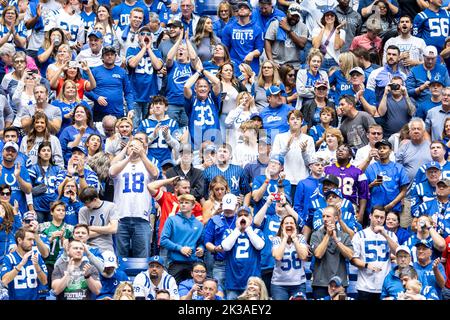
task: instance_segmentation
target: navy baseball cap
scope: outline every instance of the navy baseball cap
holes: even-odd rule
[[[391,150],[392,149],[392,145],[387,139],[383,139],[375,143],[375,148],[377,148],[377,149],[382,145],[388,146]]]
[[[266,96],[275,95],[276,95],[282,92],[281,88],[277,86],[270,86],[266,91]]]
[[[155,263],[157,263],[164,267],[164,259],[160,256],[156,255],[151,257],[148,259],[148,264]]]
[[[85,147],[83,145],[80,145],[76,146],[71,149],[72,153],[75,151],[79,151],[83,153],[85,155],[87,155],[87,151]]]
[[[111,52],[115,54],[117,54],[117,52],[114,46],[106,46],[102,48],[102,56],[106,54],[107,53]]]
[[[329,280],[329,284],[331,284],[333,281],[338,287],[342,286],[342,279],[338,276],[334,276]]]
[[[88,37],[93,36],[94,36],[99,39],[103,39],[103,35],[100,31],[96,30],[91,31],[88,35]]]
[[[252,115],[251,113],[249,120],[255,120],[253,119],[258,118],[258,120],[262,121],[262,120],[261,116],[257,113],[253,113]]]
[[[441,165],[437,162],[436,161],[432,161],[425,164],[425,170],[432,169],[430,168],[435,168],[439,170],[443,170],[442,169]]]
[[[237,213],[242,212],[240,211],[244,211],[248,213],[249,214],[251,214],[251,211],[249,207],[245,206],[241,206],[237,211]]]
[[[328,174],[323,178],[322,183],[323,183],[327,181],[332,183],[337,186],[339,186],[339,182],[338,178],[334,175],[330,174]]]
[[[334,188],[329,190],[324,194],[325,198],[326,198],[331,194],[333,193],[342,199],[343,197],[342,192],[338,189]]]
[[[253,10],[252,6],[249,1],[239,1],[236,6],[237,6],[238,9],[242,7],[243,6],[245,6],[251,10]]]
[[[306,296],[303,292],[298,292],[296,293],[288,299],[291,300],[308,300]]]

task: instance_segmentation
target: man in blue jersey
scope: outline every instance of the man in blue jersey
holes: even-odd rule
[[[147,7],[148,13],[154,12],[154,13],[158,14],[160,22],[161,22],[161,26],[165,26],[169,18],[168,17],[168,11],[165,2],[167,1],[155,0],[143,0],[143,4]]]
[[[267,100],[269,105],[263,109],[260,113],[260,115],[263,121],[263,127],[266,131],[267,135],[271,138],[272,142],[277,134],[286,132],[290,129],[289,125],[287,121],[289,111],[293,110],[293,107],[282,102],[285,100],[282,96],[282,91],[280,87],[276,86],[270,86],[266,91]]]
[[[433,248],[430,242],[425,240],[421,240],[423,241],[419,241],[415,244],[416,250],[417,261],[413,265],[419,276],[419,278],[423,278],[425,281],[421,284],[431,286],[437,293],[440,298],[441,295],[441,289],[444,287],[446,279],[445,271],[443,266],[440,262],[441,258],[437,258],[434,260],[431,259]]]
[[[225,257],[226,263],[226,279],[225,283],[226,295],[228,300],[235,300],[245,290],[247,281],[249,277],[254,276],[260,277],[261,273],[261,251],[265,244],[265,239],[261,230],[252,228],[252,216],[249,208],[244,206],[239,208],[237,212],[237,216],[234,230],[226,230],[221,246],[226,253]]]
[[[164,225],[160,242],[161,246],[167,249],[170,262],[168,270],[171,275],[176,279],[177,284],[189,278],[193,262],[204,256],[203,234],[202,236],[203,227],[202,223],[196,219],[192,212],[196,202],[195,197],[189,194],[183,194],[178,197],[180,203],[180,207],[179,211],[176,215],[168,217]]]
[[[370,192],[370,197],[367,209],[369,212],[373,206],[384,206],[386,212],[394,211],[401,212],[402,210],[401,200],[405,197],[409,183],[410,183],[409,178],[401,164],[390,161],[389,157],[392,150],[392,144],[387,140],[384,139],[375,143],[375,148],[378,149],[379,160],[368,166],[365,172],[368,180]]]
[[[130,81],[134,91],[136,105],[135,106],[135,112],[133,120],[133,125],[136,129],[140,124],[141,120],[147,118],[148,107],[152,96],[155,96],[158,92],[158,77],[157,72],[162,69],[163,63],[159,50],[152,48],[153,37],[150,29],[148,26],[144,26],[139,29],[139,33],[138,37],[139,47],[129,47],[126,53],[127,64],[130,72]]]
[[[243,195],[244,196],[248,194],[247,199],[243,203],[249,203],[250,193],[249,195],[250,189],[246,182],[244,178],[243,169],[239,166],[230,164],[232,156],[232,149],[229,144],[223,143],[225,144],[220,145],[217,151],[217,164],[209,167],[204,171],[205,183],[205,188],[204,195],[207,196],[208,195],[209,185],[213,178],[218,175],[222,175],[228,183],[231,193],[237,196]]]
[[[405,291],[407,284],[410,280],[419,280],[422,286],[421,285],[420,295],[415,295],[419,300],[423,300],[423,296],[427,300],[438,300],[440,299],[435,289],[431,286],[427,284],[426,280],[420,279],[419,275],[413,266],[409,265],[399,270],[399,277],[402,283],[403,289]],[[416,300],[405,292],[401,291],[395,296],[394,300]]]
[[[168,107],[168,102],[166,98],[158,95],[152,97],[150,108],[152,110],[152,114],[148,118],[143,120],[139,126],[136,132],[145,132],[149,137],[149,143],[148,156],[153,157],[159,161],[159,163],[163,163],[164,161],[172,159],[172,149],[179,150],[179,144],[178,140],[179,136],[178,132],[179,128],[176,120],[172,119],[166,114]]]
[[[429,0],[428,8],[416,15],[413,24],[413,35],[423,39],[427,45],[435,46],[438,50],[438,52],[442,51],[446,39],[449,34],[450,19],[450,15],[447,10],[442,8],[442,0]]]
[[[130,18],[132,9],[139,7],[143,10],[144,14],[143,25],[147,24],[149,20],[148,16],[149,16],[148,10],[144,3],[140,0],[125,0],[113,8],[111,14],[115,24],[121,29],[123,30],[130,25]]]
[[[419,206],[423,203],[430,200],[434,199],[436,194],[436,183],[440,180],[442,169],[441,165],[438,162],[432,161],[425,164],[426,180],[416,185],[410,190],[411,206],[411,214],[414,218],[419,216]]]
[[[120,283],[124,282],[129,281],[129,279],[125,272],[116,268],[118,268],[117,259],[114,252],[106,250],[102,254],[104,261],[104,270],[100,274],[100,280],[102,287],[100,292],[98,296],[97,295],[97,300],[112,300],[114,296],[116,289]]]
[[[271,141],[269,137],[265,136],[258,139],[258,156],[256,162],[249,163],[244,166],[244,175],[246,183],[251,187],[253,182],[256,177],[260,175],[264,175],[270,159],[271,147]]]
[[[441,174],[442,178],[450,178],[450,162],[446,160],[446,150],[447,148],[444,142],[440,140],[435,140],[431,142],[429,148],[430,150],[431,160],[437,162],[441,165],[442,172]],[[423,182],[427,180],[426,173],[426,164],[423,164],[418,170],[414,178],[412,187],[419,183]]]
[[[254,209],[255,214],[253,224],[263,232],[266,243],[264,247],[261,251],[261,276],[268,290],[269,296],[271,296],[271,281],[275,264],[275,260],[272,254],[272,239],[277,235],[281,222],[286,215],[290,215],[294,217],[297,222],[298,220],[298,215],[289,202],[285,194],[271,194],[266,197],[265,204],[257,211]],[[269,209],[273,207],[273,211]]]
[[[250,19],[252,7],[250,3],[246,1],[239,1],[237,5],[238,6],[237,19],[229,22],[223,30],[222,35],[222,43],[229,49],[231,58],[235,65],[239,65],[243,62],[249,64],[254,72],[259,72],[259,58],[263,51],[264,47],[263,31],[259,25]]]
[[[219,114],[220,103],[221,83],[217,77],[208,71],[199,63],[196,68],[197,71],[188,79],[184,85],[185,107],[186,113],[189,119],[189,132],[194,149],[197,150],[204,141],[209,140],[215,143],[219,142],[221,135],[220,131]],[[194,85],[194,90],[191,89]]]
[[[1,164],[0,184],[4,183],[11,186],[11,205],[14,205],[15,199],[19,204],[19,211],[23,213],[34,208],[32,206],[27,208],[26,194],[30,194],[32,189],[31,182],[27,169],[19,162],[16,163],[19,148],[17,143],[11,141],[4,144],[2,154],[3,158]]]
[[[120,118],[125,115],[123,101],[125,97],[128,113],[128,117],[133,118],[134,100],[134,94],[127,74],[125,70],[115,65],[115,61],[117,53],[115,48],[112,46],[106,46],[102,50],[103,65],[97,67],[92,70],[93,75],[97,80],[97,85],[95,89],[85,93],[88,98],[94,101],[94,109],[93,107],[94,121],[97,122],[102,121],[103,117],[110,114]]]
[[[19,128],[18,128],[14,126],[9,126],[4,129],[3,134],[3,140],[0,140],[0,149],[3,150],[4,144],[10,141],[15,143],[18,144],[19,142],[20,133]],[[28,157],[23,153],[19,151],[18,150],[18,155],[16,159],[16,162],[20,162],[23,167],[27,167],[27,168],[31,166],[31,162]],[[3,153],[0,153],[0,161],[4,160],[3,159]]]
[[[258,0],[258,7],[253,9],[252,14],[251,20],[263,29],[263,32],[266,32],[269,25],[273,20],[280,20],[286,16],[284,12],[274,6],[276,5],[272,3],[272,0]]]
[[[424,50],[423,55],[424,59],[424,63],[412,68],[406,80],[406,86],[409,96],[413,98],[420,104],[430,98],[431,94],[429,89],[431,81],[435,82],[439,81],[443,83],[444,87],[450,85],[450,79],[448,71],[446,67],[437,61],[439,55],[435,46],[428,45]],[[432,138],[436,140],[436,137]]]
[[[15,233],[15,239],[17,246],[16,250],[5,257],[3,266],[1,270],[1,280],[4,285],[8,287],[9,300],[38,300],[39,296],[38,290],[40,284],[47,285],[47,269],[41,255],[33,248],[35,236],[32,231],[26,231],[23,227]]]

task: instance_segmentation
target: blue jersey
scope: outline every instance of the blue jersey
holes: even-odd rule
[[[64,129],[72,124],[72,118],[66,118],[65,116],[74,110],[78,105],[82,105],[87,107],[91,112],[91,115],[93,115],[92,112],[90,105],[85,101],[84,100],[78,101],[76,101],[72,103],[67,103],[60,100],[54,100],[51,104],[57,107],[61,110],[62,122],[61,127],[58,133],[62,133]]]
[[[450,80],[448,72],[446,67],[437,63],[433,69],[429,70],[425,70],[424,66],[421,64],[412,68],[406,80],[405,85],[406,88],[410,97],[414,98],[417,104],[420,104],[431,99],[431,93],[430,88],[418,94],[417,94],[415,89],[422,85],[428,81],[433,81],[433,80],[442,82],[445,88],[450,85]]]
[[[204,245],[209,242],[217,246],[221,244],[225,232],[227,229],[230,233],[235,226],[235,222],[236,216],[226,217],[222,214],[218,215],[215,215],[210,218],[207,223],[204,230]],[[214,253],[214,259],[218,261],[223,261],[225,258],[225,253],[221,252]]]
[[[343,222],[351,229],[355,232],[362,230],[362,226],[358,222],[355,215],[354,208],[351,202],[347,199],[343,199],[341,207],[342,217]],[[313,219],[313,230],[319,230],[323,225],[323,220],[322,216],[324,208],[320,208],[314,212]],[[338,221],[337,226],[338,231],[342,229]]]
[[[152,115],[147,119],[143,120],[137,130],[137,132],[144,132],[150,137],[153,133],[157,125],[164,126],[168,126],[170,134],[177,139],[179,127],[177,121],[170,118],[166,115],[163,120],[159,121]],[[157,138],[149,143],[148,151],[148,155],[153,157],[157,159],[161,163],[168,159],[172,159],[171,149],[167,143],[163,135],[162,131],[159,131]]]
[[[265,240],[265,245],[261,251],[261,270],[273,269],[275,265],[275,261],[272,255],[272,239],[276,236],[280,226],[281,222],[281,217],[274,213],[266,213],[265,217],[259,228],[263,232]]]
[[[364,90],[363,96],[368,103],[374,106],[378,106],[377,105],[376,97],[374,91],[370,90]],[[339,97],[336,98],[338,99],[333,101],[339,101],[340,96],[344,95],[345,94],[356,96],[356,92],[354,91],[353,87],[348,88],[350,89],[344,90],[342,91]],[[365,110],[361,102],[359,100],[357,101],[356,102],[356,109],[359,111],[365,111]]]
[[[158,14],[160,22],[166,24],[168,23],[169,17],[167,8],[164,2],[157,0],[153,0],[152,4],[149,6],[147,3],[143,2],[143,3],[147,9],[148,13],[148,15],[152,12]]]
[[[425,287],[426,285],[430,286],[436,291],[438,296],[440,297],[441,295],[441,289],[436,280],[435,273],[434,275],[433,268],[433,261],[431,261],[428,265],[424,266],[420,265],[417,261],[413,265],[414,269],[416,270],[419,276],[419,278],[423,278],[426,282],[421,284]],[[438,267],[438,268],[440,272],[443,276],[445,281],[446,276],[445,278],[446,272],[445,274],[444,266],[440,263],[439,262]]]
[[[294,110],[292,106],[285,104],[283,104],[278,107],[274,108],[269,106],[265,108],[260,112],[260,116],[263,121],[263,127],[266,131],[268,136],[270,136],[272,141],[274,141],[275,135],[289,131],[289,125],[287,120],[287,116],[290,111]]]
[[[216,143],[219,136],[221,138],[219,118],[219,114],[220,98],[211,90],[205,102],[197,98],[197,95],[193,90],[191,99],[185,101],[185,107],[186,113],[189,119],[189,131],[191,138],[191,142],[193,145],[195,150],[198,150],[202,142],[206,140],[209,140]]]
[[[167,85],[166,96],[170,104],[175,105],[184,105],[185,101],[184,92],[184,85],[187,80],[192,76],[192,71],[190,63],[180,63],[177,61],[173,61],[173,65],[167,68]]]
[[[63,196],[60,200],[66,204],[66,213],[64,221],[66,223],[74,226],[78,224],[78,214],[80,209],[84,206],[83,203],[78,200],[77,200],[73,202],[67,197]]]
[[[102,121],[104,116],[110,114],[120,118],[124,116],[124,105],[123,100],[126,100],[128,110],[133,110],[134,106],[134,94],[127,74],[125,70],[115,65],[111,70],[102,65],[93,68],[92,73],[98,85],[91,91],[85,92],[85,95],[90,99],[94,101],[94,121]],[[102,107],[97,101],[100,96],[106,97],[107,105]]]
[[[8,292],[10,300],[39,300],[39,294],[38,292],[40,283],[36,270],[30,257],[26,263],[21,269],[14,279],[8,284]],[[7,255],[4,260],[4,264],[1,270],[1,279],[7,273],[11,271],[22,261],[22,257],[16,251]],[[47,275],[47,268],[40,254],[38,252],[38,263],[43,272]],[[38,250],[33,247],[33,250]]]
[[[65,164],[67,165],[68,162],[72,155],[72,151],[70,147],[67,147],[69,143],[75,140],[75,135],[79,134],[79,130],[77,129],[72,125],[67,127],[61,132],[61,133],[59,137]],[[81,139],[80,144],[84,145],[84,144],[89,136],[89,135],[94,134],[99,134],[99,133],[96,128],[87,127],[85,132]]]
[[[319,139],[322,138],[323,134],[325,133],[325,129],[322,124],[318,124],[311,127],[308,131],[308,135],[312,137],[315,144],[316,144]],[[320,148],[315,147],[316,150],[320,150],[322,148],[318,147]],[[325,147],[326,145],[325,141],[322,145],[325,143]]]
[[[352,90],[352,85],[342,72],[341,70],[337,70],[332,74],[330,75],[329,79],[330,87],[334,86],[335,90],[331,90],[330,94],[334,97],[333,101],[339,101],[339,99],[344,93],[345,92],[349,92],[347,91]]]
[[[148,10],[146,6],[143,2],[139,0],[135,4],[131,6],[123,2],[119,4],[113,8],[111,13],[113,20],[117,21],[117,25],[123,30],[126,26],[130,25],[130,18],[131,10],[137,7],[139,7],[143,9],[144,13],[144,20],[142,24],[142,25],[146,25],[149,21],[149,14]]]
[[[226,273],[225,288],[228,290],[244,290],[246,286],[249,277],[254,276],[261,277],[261,252],[254,247],[250,241],[248,236],[245,232],[240,234],[231,250],[226,253],[226,265],[225,269]],[[257,229],[254,229],[255,233],[264,240],[264,236],[261,230]],[[232,232],[226,231],[224,234],[224,239]]]
[[[419,239],[416,234],[412,234],[404,244],[405,245],[410,249],[411,253],[411,258],[412,262],[417,262],[417,247],[414,245],[418,242],[424,241],[425,240],[431,246],[432,250],[432,255],[431,257],[432,261],[442,255],[442,253],[434,248],[434,242],[431,236],[427,236],[429,237],[425,239]]]
[[[36,211],[49,212],[50,210],[50,203],[58,199],[57,178],[58,175],[62,169],[58,166],[53,165],[49,165],[46,172],[42,171],[39,165],[35,164],[28,169],[29,176],[33,187],[41,184],[45,184],[47,188],[46,192],[42,194],[38,195],[33,195],[33,206]]]
[[[275,20],[279,21],[285,17],[286,17],[286,14],[278,8],[274,8],[272,12],[268,15],[262,15],[260,9],[256,8],[252,10],[251,18],[254,23],[262,28],[264,32],[266,32],[268,28],[270,23]]]
[[[237,20],[235,20],[227,24],[222,33],[222,43],[228,48],[229,48],[231,60],[237,65],[241,64],[248,53],[257,50],[262,54],[264,47],[263,30],[256,23],[252,21],[244,26],[240,25]],[[259,58],[254,58],[250,64],[252,71],[259,72]]]
[[[9,253],[11,246],[16,245],[15,238],[15,233],[18,229],[22,227],[22,221],[20,215],[14,215],[14,221],[12,227],[12,229],[8,232],[7,233],[4,229],[0,231],[0,266],[3,265],[3,261],[5,256]],[[1,217],[0,216],[0,226],[3,222],[5,220]]]
[[[96,17],[96,15],[93,10],[90,14],[88,14],[84,11],[83,10],[80,14],[84,27],[85,30],[93,29]],[[85,33],[86,35],[88,34],[86,33]]]
[[[139,62],[137,66],[134,68],[129,67],[129,72],[131,85],[134,91],[135,99],[136,102],[150,102],[152,97],[158,93],[158,76],[156,70],[154,70],[149,54],[146,52]],[[141,51],[141,47],[131,47],[127,49],[126,56],[127,64],[129,64],[129,60],[135,56]],[[153,52],[157,58],[162,59],[160,51],[156,49],[153,49]]]
[[[395,199],[400,192],[401,187],[409,185],[409,178],[404,168],[401,164],[393,162],[392,161],[386,164],[383,164],[377,161],[368,166],[365,172],[369,183],[373,182],[379,174],[383,177],[383,183],[370,189],[370,197],[367,208],[370,213],[373,206],[385,206]],[[401,202],[399,202],[391,209],[397,212],[401,212]]]
[[[27,202],[25,197],[25,193],[20,189],[20,186],[14,174],[14,166],[11,168],[7,168],[3,166],[2,171],[0,177],[0,184],[8,184],[11,188],[11,195],[10,204],[13,206],[16,199],[19,204],[19,211],[23,213],[28,212]],[[31,183],[28,171],[24,166],[21,166],[20,176],[26,183]]]
[[[27,36],[26,31],[27,33],[27,30],[23,22],[20,22],[19,24],[14,27],[16,33],[21,37],[26,38]],[[9,31],[9,30],[4,24],[0,24],[0,37],[3,38]],[[9,43],[15,46],[16,50],[21,51],[25,48],[21,48],[16,46],[14,41],[14,37],[10,36],[7,41],[6,43]]]
[[[422,100],[421,102],[417,103],[417,109],[415,115],[416,117],[420,117],[421,119],[425,121],[427,114],[428,111],[433,108],[441,105],[442,104],[441,101],[435,102],[431,101],[431,99],[429,96],[428,99]]]
[[[99,183],[97,174],[88,167],[86,165],[83,173],[85,177],[86,183],[90,186],[98,190],[99,188]],[[59,186],[65,179],[68,173],[67,170],[62,169],[59,173],[57,177],[57,186]],[[80,180],[78,173],[76,173],[73,177],[78,185],[79,185],[79,178]]]
[[[312,176],[308,176],[306,179],[299,181],[296,190],[293,201],[294,205],[293,207],[299,216],[299,220],[298,222],[301,228],[304,225],[309,215],[308,208],[313,204],[312,197],[315,192],[319,188],[320,184],[320,179],[313,178]],[[311,208],[311,213],[313,213],[319,206]]]
[[[211,166],[204,170],[205,186],[205,195],[207,195],[209,191],[209,185],[212,180],[215,176],[220,175],[224,177],[228,184],[230,188],[230,192],[237,196],[241,194],[244,195],[251,191],[245,180],[242,167],[236,165],[230,164],[227,169],[223,171],[216,165]]]
[[[310,197],[310,201],[306,200],[305,205],[303,208],[303,215],[302,219],[304,219],[304,223],[312,229],[313,227],[313,220],[314,212],[319,209],[321,208],[325,208],[327,205],[326,200],[322,192],[322,188],[323,187],[319,186],[314,191]],[[300,213],[296,210],[299,214],[301,214]]]
[[[427,181],[426,172],[426,164],[425,164],[420,167],[415,176],[414,179],[413,183],[413,187],[419,183]],[[447,160],[445,164],[441,166],[442,170],[441,171],[441,176],[443,179],[450,178],[450,162],[448,161]]]
[[[100,275],[100,279],[102,287],[97,299],[101,299],[107,297],[113,298],[114,295],[117,287],[121,282],[129,281],[129,279],[125,272],[120,270],[115,270],[114,274],[109,278],[105,277],[101,272]]]
[[[259,202],[254,203],[254,210],[255,214],[263,207],[267,199],[270,194],[277,193],[281,192],[278,187],[278,179],[270,179],[265,192]],[[264,183],[266,179],[266,175],[260,175],[254,179],[252,186],[252,190],[255,191],[259,189]],[[288,180],[284,179],[283,182],[283,191],[287,197],[291,198],[291,185]],[[267,210],[267,214],[275,214],[275,203],[274,201]]]
[[[423,182],[416,185],[410,190],[411,208],[411,214],[414,218],[419,216],[419,206],[424,202],[434,199],[436,194],[435,190],[436,188],[431,186],[427,179],[426,181]]]
[[[418,211],[416,214],[417,216],[426,215],[432,217],[433,221],[437,223],[437,231],[444,239],[450,235],[450,202],[442,203],[436,198],[425,202],[424,202],[418,206]]]
[[[427,8],[415,16],[413,24],[413,35],[423,39],[427,45],[432,45],[436,47],[439,53],[443,48],[445,40],[449,34],[450,20],[450,15],[448,11],[444,9],[440,9],[437,13]]]

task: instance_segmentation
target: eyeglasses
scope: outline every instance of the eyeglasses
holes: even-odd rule
[[[262,69],[273,69],[273,66],[263,66]]]
[[[140,32],[140,35],[143,36],[150,36],[153,34],[150,32]]]
[[[11,194],[11,192],[1,192],[0,194],[3,196],[10,196]]]
[[[382,135],[382,133],[380,132],[370,132],[370,134],[375,135]]]
[[[13,62],[17,64],[20,63],[24,63],[27,61],[23,60],[16,60]]]

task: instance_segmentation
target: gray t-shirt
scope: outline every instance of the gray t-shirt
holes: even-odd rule
[[[270,23],[268,28],[265,34],[265,39],[273,41],[272,46],[272,53],[274,61],[279,64],[284,64],[288,63],[292,64],[295,68],[299,68],[300,64],[300,53],[301,49],[293,42],[289,35],[286,35],[286,40],[284,41],[277,40],[277,33],[280,29],[278,20],[275,20]],[[308,32],[305,24],[301,20],[296,25],[292,27],[293,32],[298,36],[302,37],[307,38]]]
[[[343,282],[343,286],[347,286],[349,285],[346,267],[346,258],[341,253],[333,239],[330,239],[325,253],[321,259],[315,259],[314,265],[312,286],[327,287],[330,279],[334,276],[339,276]],[[325,231],[324,227],[322,227],[314,232],[311,237],[310,247],[313,252],[315,251],[322,241],[325,235]],[[345,246],[353,250],[353,246],[349,235],[339,230],[336,230],[337,236]]]
[[[347,116],[340,126],[340,129],[346,141],[350,146],[358,149],[368,144],[369,141],[367,135],[368,130],[370,125],[375,124],[375,121],[371,115],[363,111],[359,111],[356,117],[351,119]]]
[[[48,104],[48,105],[44,107],[44,112],[48,118],[49,121],[54,121],[52,120],[58,119],[62,120],[62,114],[61,109],[57,107],[50,104]],[[25,118],[29,117],[32,118],[36,111],[36,107],[35,105],[31,105],[21,109],[20,119],[21,118]]]
[[[410,121],[411,117],[408,113],[408,106],[404,97],[399,101],[395,101],[389,93],[387,100],[387,110],[384,116],[385,124],[383,127],[384,131],[384,136],[387,140],[392,134],[399,132],[404,125]],[[411,102],[415,105],[414,100],[411,99]]]
[[[397,154],[396,161],[404,166],[407,174],[410,180],[413,181],[416,174],[419,168],[424,164],[432,160],[429,147],[431,141],[425,140],[420,144],[413,144],[410,140],[401,145],[399,149]]]
[[[103,201],[102,205],[97,209],[92,210],[86,207],[82,207],[79,212],[79,223],[83,224],[87,224],[90,226],[105,226],[109,224],[113,220],[118,220],[118,212],[115,204],[107,201]],[[98,247],[101,252],[103,252],[107,250],[114,251],[113,243],[113,239],[111,234],[105,234],[88,240],[88,244],[95,247]]]
[[[6,96],[2,94],[0,94],[0,130],[3,130],[5,126],[5,122],[7,121],[12,123],[14,119],[14,114],[12,109],[8,102],[8,100]]]

